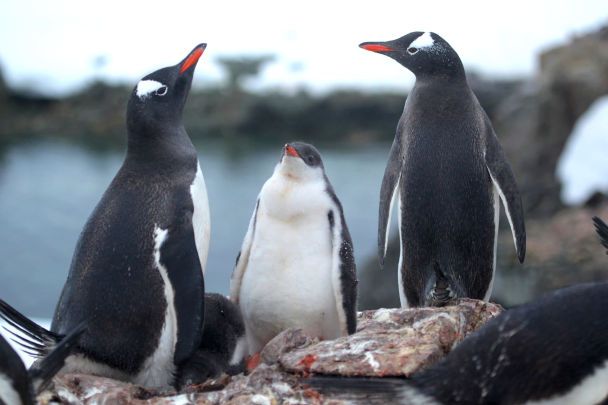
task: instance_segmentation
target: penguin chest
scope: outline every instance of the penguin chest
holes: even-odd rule
[[[326,215],[305,216],[287,221],[270,216],[262,211],[258,216],[256,232],[247,268],[242,281],[240,304],[249,331],[263,344],[282,331],[291,327],[302,328],[309,333],[324,338],[333,337],[328,330],[339,324],[332,284],[332,254],[330,234]]]
[[[190,192],[193,204],[192,224],[195,238],[195,243],[203,273],[205,272],[210,236],[210,214],[206,186],[202,171],[199,163],[197,161],[197,171],[194,179],[190,187]]]

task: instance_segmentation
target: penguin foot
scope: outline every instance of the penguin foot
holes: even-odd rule
[[[446,305],[457,298],[456,294],[451,290],[449,286],[436,285],[427,298],[427,304],[430,306],[440,307]]]

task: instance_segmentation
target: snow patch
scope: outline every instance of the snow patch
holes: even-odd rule
[[[579,119],[575,125],[557,165],[557,176],[562,184],[561,198],[563,202],[569,205],[576,205],[584,203],[595,191],[608,192],[608,161],[605,156],[608,149],[608,96],[604,96],[596,101]]]

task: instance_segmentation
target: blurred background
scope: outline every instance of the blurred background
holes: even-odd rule
[[[375,255],[378,197],[386,159],[413,75],[389,58],[358,49],[360,41],[390,40],[415,30],[438,32],[456,49],[465,64],[471,85],[492,120],[523,193],[529,250],[524,265],[517,264],[509,225],[502,219],[494,300],[511,307],[549,290],[578,282],[607,279],[608,261],[593,232],[591,215],[608,216],[605,194],[608,182],[608,9],[604,0],[500,2],[474,1],[395,2],[378,0],[360,6],[347,1],[165,2],[109,0],[97,3],[58,0],[51,2],[3,0],[0,23],[0,297],[31,317],[50,319],[68,271],[73,250],[81,228],[123,160],[125,149],[125,107],[132,88],[142,75],[179,61],[200,41],[209,44],[199,64],[183,121],[198,150],[208,189],[212,218],[212,237],[206,275],[206,290],[227,293],[231,271],[261,185],[271,174],[285,141],[301,140],[313,143],[321,150],[328,175],[341,199],[353,238],[360,281],[360,309],[398,305],[396,263],[398,252],[395,223],[387,268],[380,272]]]

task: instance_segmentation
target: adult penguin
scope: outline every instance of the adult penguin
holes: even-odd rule
[[[155,71],[142,79],[133,90],[127,108],[128,149],[124,162],[84,227],[76,247],[68,277],[55,312],[50,333],[31,331],[49,345],[60,343],[62,337],[84,320],[88,320],[88,328],[82,336],[74,353],[68,357],[62,372],[79,372],[99,375],[128,381],[147,387],[167,388],[173,384],[176,370],[185,363],[201,342],[204,313],[204,272],[209,242],[209,211],[206,189],[196,151],[184,128],[181,115],[191,86],[194,68],[207,45],[197,45],[179,64]]]
[[[463,65],[457,53],[443,38],[432,32],[413,32],[391,42],[363,42],[359,47],[391,57],[415,74],[416,82],[408,97],[399,122],[382,183],[379,208],[378,253],[382,265],[384,260],[393,198],[396,193],[399,202],[400,254],[398,274],[401,307],[440,306],[455,298],[465,297],[490,300],[496,261],[496,247],[500,208],[499,199],[503,202],[510,223],[519,260],[523,262],[525,256],[526,238],[522,205],[516,182],[490,121],[467,82]]]

